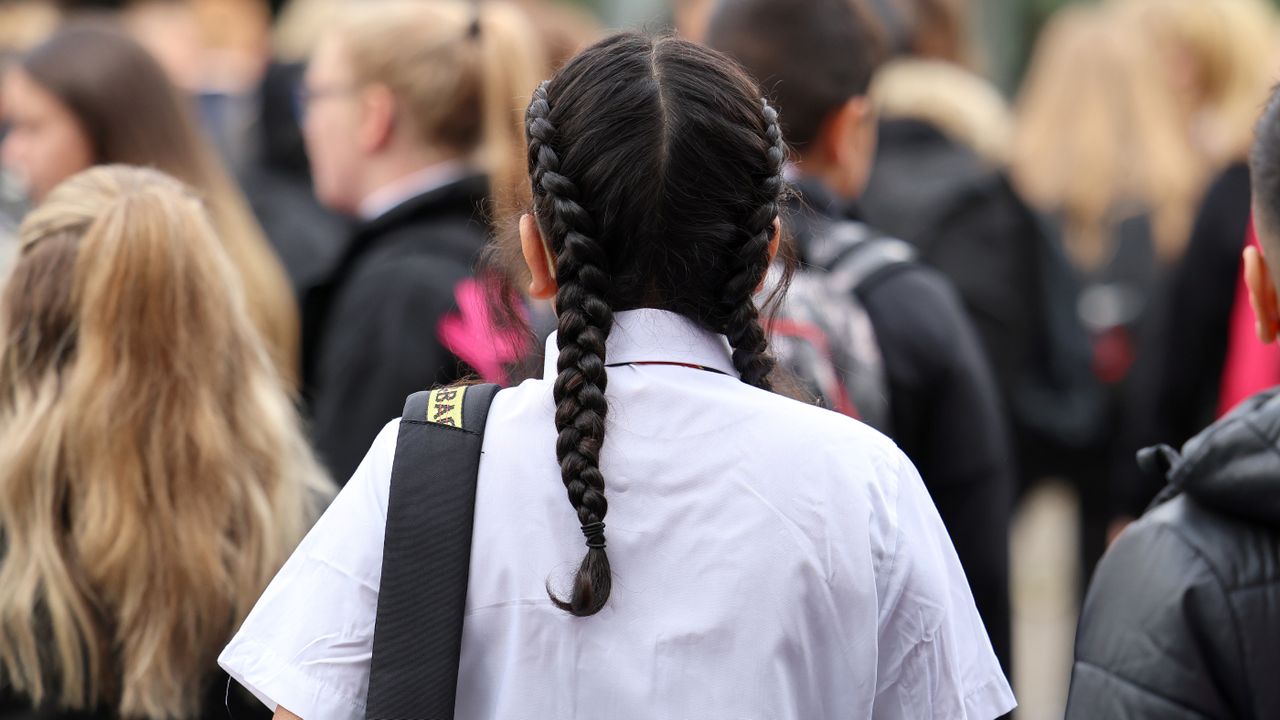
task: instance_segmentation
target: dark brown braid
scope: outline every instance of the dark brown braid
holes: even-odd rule
[[[595,238],[596,226],[591,216],[580,204],[578,190],[573,181],[560,173],[560,161],[554,148],[555,130],[549,119],[550,109],[545,82],[537,89],[528,111],[526,123],[537,213],[549,235],[546,239],[556,252],[558,369],[553,394],[556,405],[555,421],[558,434],[556,447],[562,478],[587,540],[588,551],[579,568],[568,602],[551,595],[555,605],[580,617],[594,614],[602,608],[611,592],[611,570],[605,547],[603,520],[608,510],[603,476],[598,466],[605,433],[606,397],[605,343],[613,323],[613,312],[606,299],[609,279],[606,255]]]
[[[752,212],[745,225],[746,239],[735,255],[735,271],[726,285],[725,332],[733,349],[734,364],[744,382],[766,390],[771,389],[769,376],[776,364],[767,351],[767,337],[759,321],[759,311],[754,299],[755,290],[767,271],[770,261],[768,249],[774,234],[774,220],[779,217],[780,201],[784,188],[783,168],[787,151],[778,120],[778,114],[766,100],[762,100],[765,137],[768,143],[766,173],[761,182],[761,196],[766,200]]]

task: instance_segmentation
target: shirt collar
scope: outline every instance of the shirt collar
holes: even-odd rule
[[[428,166],[398,179],[369,194],[359,205],[358,214],[361,219],[367,222],[377,218],[406,201],[412,198],[450,184],[470,174],[470,170],[466,164],[458,161],[447,161]]]
[[[606,364],[641,362],[679,363],[702,366],[716,370],[735,378],[739,377],[732,360],[732,350],[726,337],[706,330],[682,315],[668,311],[645,308],[614,313],[614,323],[606,343]],[[556,377],[558,353],[557,334],[553,332],[547,340],[544,366],[544,379]]]

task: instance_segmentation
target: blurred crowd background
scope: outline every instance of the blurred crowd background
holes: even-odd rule
[[[1017,477],[1010,543],[1012,645],[1004,649],[1021,706],[1018,718],[1062,717],[1075,614],[1092,568],[1111,539],[1144,510],[1164,481],[1143,472],[1134,458],[1139,448],[1161,442],[1177,446],[1245,396],[1280,383],[1280,355],[1255,339],[1238,258],[1251,237],[1247,159],[1255,119],[1280,70],[1280,23],[1267,0],[859,0],[878,24],[890,56],[877,72],[869,94],[880,122],[878,152],[861,208],[872,225],[911,242],[956,285],[988,355],[1014,438]],[[34,186],[64,178],[61,167],[130,160],[131,144],[167,136],[168,171],[204,191],[228,238],[228,251],[255,297],[251,309],[283,376],[297,382],[309,358],[297,327],[298,307],[341,261],[352,223],[317,200],[299,121],[305,65],[346,0],[148,0],[107,2],[0,0],[0,69],[8,68],[0,109],[5,150],[0,168],[0,256],[7,265]],[[613,27],[639,27],[704,39],[714,0],[513,0],[553,68]],[[131,89],[140,72],[86,29],[101,24],[123,31],[155,58],[187,103],[198,128],[162,123],[163,110]],[[97,146],[78,159],[65,138],[37,138],[31,129],[48,97],[71,109]]]

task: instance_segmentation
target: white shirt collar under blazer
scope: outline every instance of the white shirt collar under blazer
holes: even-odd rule
[[[690,319],[674,312],[645,308],[614,313],[614,323],[606,342],[606,364],[641,362],[679,363],[704,366],[724,373],[735,378],[740,377],[732,362],[732,349],[726,337],[703,329]],[[557,374],[558,343],[554,331],[547,339],[544,366],[544,378],[554,378]]]

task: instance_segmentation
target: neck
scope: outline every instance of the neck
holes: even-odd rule
[[[850,178],[851,173],[836,163],[825,162],[822,158],[812,157],[803,157],[795,165],[795,170],[799,178],[819,181],[833,195],[840,200],[849,201],[857,200],[862,190]]]
[[[364,175],[362,202],[371,196],[427,168],[447,162],[460,160],[462,156],[457,153],[426,147],[405,144],[397,146],[389,146],[376,156],[369,159]]]

